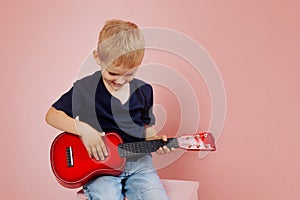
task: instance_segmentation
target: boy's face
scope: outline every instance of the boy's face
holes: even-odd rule
[[[125,67],[121,66],[115,66],[111,65],[111,66],[105,68],[101,67],[101,71],[103,80],[106,84],[108,86],[114,91],[117,91],[122,88],[125,84],[131,82],[129,81],[133,80],[136,74],[138,67],[130,68]]]
[[[95,60],[101,67],[101,71],[103,80],[106,86],[109,87],[109,90],[116,91],[120,90],[124,85],[134,79],[139,66],[128,68],[130,67],[120,66],[115,66],[112,64],[108,67],[103,67],[103,66],[100,60],[98,52],[94,49],[93,54]]]

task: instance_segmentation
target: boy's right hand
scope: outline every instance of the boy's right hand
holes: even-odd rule
[[[105,145],[102,139],[102,136],[104,136],[104,132],[103,134],[99,132],[82,132],[80,135],[81,139],[87,150],[89,155],[92,159],[93,156],[96,160],[104,160],[108,155],[108,153]]]
[[[103,136],[106,134],[103,132],[99,132],[87,124],[79,121],[75,119],[75,123],[77,131],[81,139],[87,150],[89,155],[92,159],[93,156],[96,160],[103,160],[108,156],[108,152],[105,144],[102,139],[102,135]]]

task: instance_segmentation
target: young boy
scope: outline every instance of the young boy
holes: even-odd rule
[[[89,154],[92,159],[103,160],[108,156],[108,152],[102,139],[106,132],[116,132],[121,136],[124,142],[134,142],[155,139],[159,138],[151,126],[156,122],[152,111],[153,101],[153,96],[152,87],[148,84],[140,80],[135,79],[135,75],[142,61],[144,54],[144,38],[141,32],[134,23],[117,20],[109,20],[105,25],[100,32],[97,50],[94,50],[93,55],[96,61],[101,67],[101,71],[98,71],[93,74],[75,82],[72,88],[58,99],[52,106],[47,113],[46,118],[47,123],[60,130],[79,135]],[[124,195],[130,200],[135,200],[139,199],[146,200],[164,200],[168,199],[158,176],[152,164],[152,158],[150,154],[145,155],[135,156],[127,159],[125,169],[121,175],[117,176],[101,176],[94,179],[88,183],[83,187],[86,195],[89,199],[114,200],[124,200]],[[162,154],[172,151],[165,146],[157,150],[157,154]],[[167,142],[166,135],[161,138]]]

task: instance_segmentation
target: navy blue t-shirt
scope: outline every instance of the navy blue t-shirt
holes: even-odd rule
[[[130,96],[127,102],[123,104],[115,97],[111,95],[104,85],[100,70],[93,74],[77,81],[76,81],[71,89],[60,97],[52,106],[64,112],[69,116],[73,118],[79,115],[79,120],[87,123],[99,131],[110,132],[116,132],[121,136],[124,142],[136,142],[145,140],[144,129],[144,125],[153,125],[155,122],[155,118],[152,111],[153,101],[153,91],[151,85],[137,79],[133,79],[130,83]]]

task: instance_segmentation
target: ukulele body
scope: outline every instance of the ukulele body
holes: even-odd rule
[[[64,132],[57,136],[53,142],[51,148],[50,153],[51,165],[53,172],[57,179],[60,184],[68,188],[76,188],[82,186],[95,177],[103,175],[117,175],[121,174],[125,166],[126,158],[121,158],[118,152],[118,145],[122,143],[122,139],[115,133],[107,133],[105,137],[102,138],[105,144],[108,151],[108,156],[103,161],[90,158],[85,147],[82,142],[80,138],[76,135],[70,133]]]

